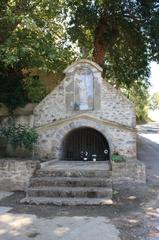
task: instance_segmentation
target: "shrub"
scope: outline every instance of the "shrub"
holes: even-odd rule
[[[14,69],[11,67],[6,68],[0,61],[0,102],[4,103],[8,108],[11,114],[12,114],[14,110],[18,107],[24,107],[28,100],[27,94],[23,87],[23,73],[18,69]]]
[[[4,138],[15,150],[18,147],[23,147],[27,149],[32,149],[34,144],[37,143],[38,137],[38,135],[35,129],[28,127],[20,125],[16,126],[6,127],[1,127],[0,130],[0,137]]]
[[[47,91],[45,87],[44,82],[38,77],[40,76],[29,76],[25,78],[24,77],[23,82],[24,88],[27,94],[27,96],[30,102],[37,103],[38,103],[47,95]]]

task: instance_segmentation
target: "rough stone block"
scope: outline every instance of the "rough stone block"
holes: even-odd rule
[[[35,170],[39,168],[39,161],[31,160],[22,161],[14,159],[0,159],[0,177],[1,175],[0,182],[0,189],[6,191],[13,191],[18,190],[25,191],[29,184],[30,179],[33,174],[35,171]]]

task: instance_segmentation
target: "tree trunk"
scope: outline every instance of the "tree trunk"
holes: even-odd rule
[[[106,33],[106,28],[105,21],[102,19],[101,19],[95,30],[94,39],[94,44],[93,57],[93,61],[100,65],[102,68],[104,64],[105,57],[107,46],[107,44],[104,38],[104,34]]]
[[[94,45],[93,57],[93,61],[100,65],[102,67],[103,67],[105,58],[106,50],[106,46],[103,45],[98,42],[98,40],[97,40]]]

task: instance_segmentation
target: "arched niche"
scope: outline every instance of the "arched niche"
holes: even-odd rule
[[[67,133],[63,140],[62,145],[62,147],[61,160],[72,161],[93,161],[94,159],[97,161],[108,161],[110,153],[108,141],[106,139],[103,134],[96,130],[90,127],[79,127]]]
[[[74,84],[75,88],[74,93],[74,110],[78,111],[78,110],[82,111],[83,110],[93,110],[94,108],[94,77],[92,71],[87,67],[80,67],[82,68],[77,68],[77,69],[74,73]]]

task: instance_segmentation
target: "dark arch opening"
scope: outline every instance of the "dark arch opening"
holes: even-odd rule
[[[109,145],[105,137],[101,133],[96,130],[92,128],[86,127],[83,127],[76,129],[67,134],[62,144],[62,153],[61,160],[74,161],[101,161],[105,161],[109,160],[110,151],[109,149]]]

